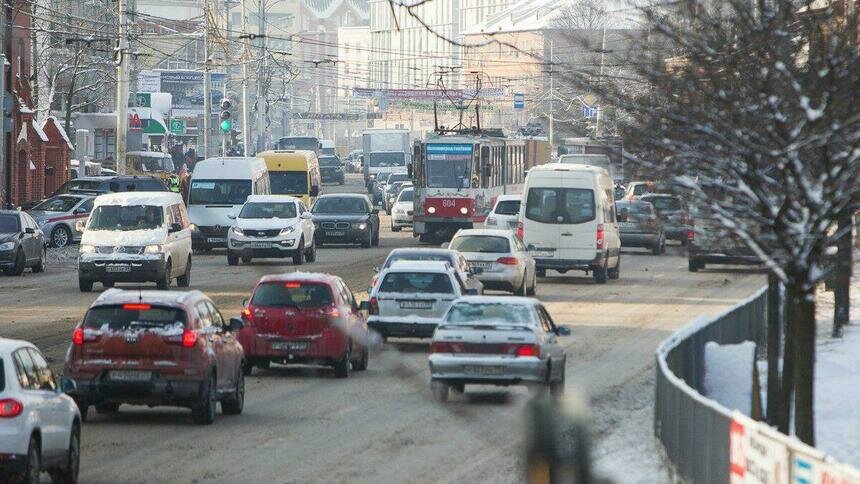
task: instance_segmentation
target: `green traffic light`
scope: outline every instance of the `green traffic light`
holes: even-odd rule
[[[221,130],[226,133],[227,132],[229,132],[232,127],[232,123],[230,119],[226,119],[222,121],[221,120],[220,126]]]

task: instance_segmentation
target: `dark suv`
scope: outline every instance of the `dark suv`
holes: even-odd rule
[[[244,399],[243,350],[234,335],[242,328],[242,320],[234,318],[227,323],[212,301],[201,292],[129,291],[112,289],[103,293],[89,308],[81,323],[75,328],[65,367],[65,374],[76,381],[76,389],[71,395],[77,403],[85,420],[89,405],[94,405],[99,414],[117,413],[120,404],[181,406],[191,408],[193,421],[198,424],[211,424],[215,419],[216,403],[220,400],[223,413],[233,415],[242,413]]]
[[[135,191],[142,192],[169,191],[168,187],[158,178],[151,176],[130,176],[119,175],[115,176],[81,177],[70,180],[64,183],[52,194],[48,198],[64,194],[72,193],[99,194]],[[20,207],[21,210],[29,210],[46,199],[24,202]]]

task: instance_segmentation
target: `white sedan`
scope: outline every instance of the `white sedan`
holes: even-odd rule
[[[404,228],[411,228],[413,224],[413,205],[414,189],[410,187],[401,190],[392,206],[391,215],[391,228],[392,232],[397,232]]]
[[[471,229],[462,229],[455,234],[447,248],[458,251],[465,256],[471,268],[481,270],[475,275],[483,284],[485,289],[503,290],[523,296],[536,294],[537,284],[535,261],[521,241],[511,230]]]
[[[64,380],[61,387],[39,350],[33,345],[24,341],[0,338],[0,482],[6,482],[7,477],[20,477],[23,482],[38,482],[42,471],[49,472],[54,482],[77,483],[79,467],[81,414],[73,399],[63,392],[73,391],[74,383],[70,380]]]

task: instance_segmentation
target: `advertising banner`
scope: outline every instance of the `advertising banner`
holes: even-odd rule
[[[143,70],[138,77],[138,92],[164,92],[172,95],[172,115],[178,117],[193,117],[204,113],[204,85],[203,80],[204,76],[202,71],[184,70]],[[210,73],[211,89],[212,113],[218,112],[220,102],[224,95],[225,74],[221,73]]]

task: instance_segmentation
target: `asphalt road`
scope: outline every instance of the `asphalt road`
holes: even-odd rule
[[[523,408],[530,394],[523,388],[468,387],[466,395],[453,395],[448,405],[435,404],[430,393],[426,341],[402,340],[373,353],[368,372],[353,373],[348,380],[335,380],[328,369],[274,367],[267,371],[257,369],[247,382],[244,414],[232,417],[218,415],[214,426],[193,426],[188,409],[123,407],[118,415],[107,417],[93,413],[83,429],[81,481],[98,483],[169,482],[521,482],[522,474]],[[622,482],[646,482],[636,467],[659,468],[650,429],[654,351],[661,340],[699,314],[717,312],[748,295],[763,283],[763,276],[746,270],[688,273],[681,248],[671,246],[667,255],[655,256],[633,251],[624,253],[621,279],[599,286],[580,274],[555,275],[539,281],[538,297],[544,301],[557,323],[569,325],[567,376],[568,391],[583,391],[590,400],[597,467]],[[61,365],[74,325],[97,295],[78,292],[74,260],[49,266],[47,273],[0,278],[0,336],[27,339],[38,345],[57,365]],[[266,261],[229,268],[222,252],[195,258],[191,287],[208,293],[227,316],[239,313],[241,301],[263,274],[295,270],[289,262]],[[330,272],[340,275],[356,293],[365,291],[375,267],[391,248],[418,244],[409,233],[390,233],[384,216],[380,248],[321,248],[317,263],[304,265],[300,270]],[[346,187],[325,187],[324,192],[364,190],[357,176],[351,176]]]

